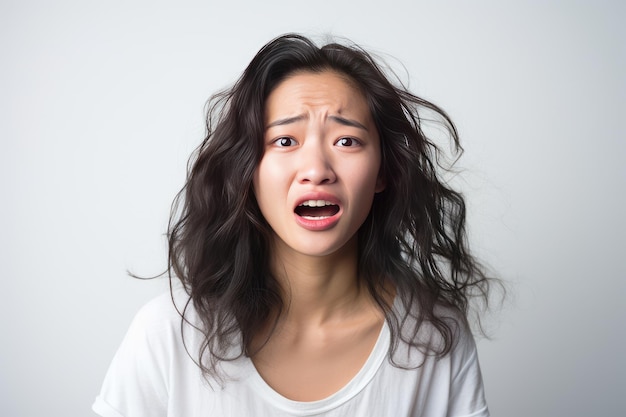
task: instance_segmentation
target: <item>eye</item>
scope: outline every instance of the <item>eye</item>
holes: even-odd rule
[[[288,137],[280,137],[276,139],[275,139],[273,143],[277,146],[280,147],[289,147],[297,145],[297,143],[294,138]]]
[[[342,137],[335,143],[337,146],[344,147],[352,147],[359,146],[360,142],[356,139],[351,137]]]

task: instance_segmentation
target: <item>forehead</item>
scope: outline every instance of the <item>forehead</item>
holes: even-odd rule
[[[309,72],[297,72],[289,76],[275,87],[266,100],[265,113],[266,123],[276,117],[282,117],[300,113],[304,111],[321,111],[334,114],[352,115],[366,122],[371,119],[369,108],[364,95],[354,82],[345,76],[332,71],[324,71],[319,73]]]

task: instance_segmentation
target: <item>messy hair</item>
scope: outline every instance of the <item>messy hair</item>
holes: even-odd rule
[[[213,96],[207,105],[207,135],[190,160],[186,184],[175,200],[168,230],[170,277],[180,279],[200,319],[204,338],[198,362],[206,376],[216,374],[219,362],[244,355],[253,356],[252,341],[258,329],[280,316],[288,302],[270,268],[271,229],[261,213],[253,191],[253,175],[263,155],[265,103],[270,93],[284,80],[295,73],[332,71],[348,78],[364,95],[380,138],[381,154],[381,175],[386,184],[385,190],[375,195],[371,211],[358,233],[358,275],[385,316],[391,332],[390,356],[401,341],[419,349],[425,349],[417,336],[421,327],[428,322],[440,334],[442,343],[427,348],[437,356],[447,355],[455,341],[455,329],[449,320],[436,314],[438,305],[456,310],[464,321],[474,296],[486,298],[490,282],[484,270],[468,250],[465,229],[466,209],[463,196],[448,186],[442,177],[447,171],[439,162],[444,153],[425,133],[423,118],[434,116],[447,133],[454,157],[462,152],[455,126],[447,114],[438,106],[411,93],[385,71],[372,55],[354,44],[329,43],[320,47],[302,35],[288,34],[272,40],[259,51],[233,86]],[[386,289],[390,280],[403,307],[402,314],[389,304]]]

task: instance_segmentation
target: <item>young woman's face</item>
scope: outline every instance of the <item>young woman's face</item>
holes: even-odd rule
[[[322,256],[335,253],[353,238],[369,213],[375,193],[383,190],[384,184],[379,175],[381,159],[379,137],[364,96],[344,78],[333,72],[327,71],[320,73],[296,73],[279,84],[267,98],[265,116],[264,155],[254,175],[254,190],[261,212],[275,233],[276,248],[313,256]]]

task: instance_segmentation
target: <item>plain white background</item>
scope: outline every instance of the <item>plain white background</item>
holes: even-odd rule
[[[460,164],[464,172],[455,180],[468,197],[470,237],[478,254],[508,282],[510,298],[490,322],[493,339],[478,341],[490,408],[494,416],[618,416],[626,407],[625,324],[624,222],[626,73],[626,9],[620,1],[322,1],[70,1],[3,0],[0,4],[0,256],[2,271],[0,314],[0,415],[5,416],[87,416],[109,363],[134,313],[144,302],[167,288],[163,279],[143,283],[126,275],[127,268],[142,275],[159,274],[166,265],[164,234],[171,200],[184,182],[186,159],[203,137],[203,105],[212,92],[233,82],[263,43],[284,32],[342,35],[385,57],[416,93],[443,106],[457,123],[466,152]]]

